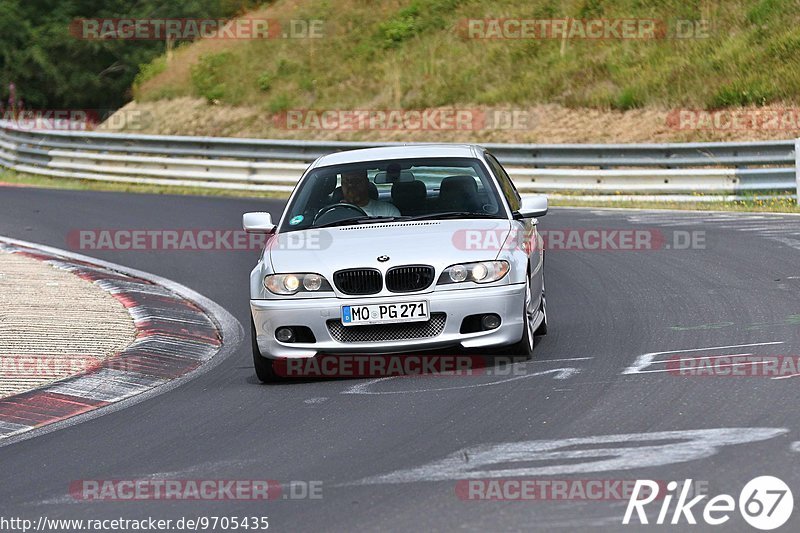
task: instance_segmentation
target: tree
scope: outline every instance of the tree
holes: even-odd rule
[[[19,95],[30,109],[116,109],[131,98],[130,87],[140,67],[164,52],[166,43],[160,41],[128,40],[83,40],[69,31],[75,19],[119,18],[228,18],[254,6],[258,0],[65,0],[0,0],[0,97],[7,102],[9,82],[15,84]]]

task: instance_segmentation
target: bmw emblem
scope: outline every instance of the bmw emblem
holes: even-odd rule
[[[380,262],[385,262],[389,261],[390,257],[385,255],[381,255],[383,256],[380,256],[376,259]]]

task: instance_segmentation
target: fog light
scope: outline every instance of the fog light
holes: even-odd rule
[[[499,316],[495,314],[486,314],[481,319],[481,325],[484,330],[488,330],[495,329],[500,325],[501,321]]]
[[[288,327],[281,327],[276,330],[275,336],[278,341],[286,343],[293,342],[295,337],[294,333],[292,329]]]

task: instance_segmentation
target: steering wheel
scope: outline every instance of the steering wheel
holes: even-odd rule
[[[321,208],[314,217],[312,225],[329,223],[356,217],[359,216],[369,216],[361,207],[347,203],[337,203]]]

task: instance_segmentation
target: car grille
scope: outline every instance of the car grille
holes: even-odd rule
[[[380,271],[373,269],[349,269],[339,271],[334,274],[334,282],[336,286],[342,293],[350,295],[363,295],[374,294],[380,292],[382,288],[382,277]]]
[[[340,320],[327,320],[327,326],[330,334],[336,341],[345,343],[378,342],[427,338],[434,337],[442,333],[446,320],[446,313],[432,313],[430,319],[424,322],[413,322],[376,325],[343,326]]]
[[[390,268],[386,275],[386,286],[389,291],[399,293],[406,292],[410,292],[422,290],[430,286],[434,279],[434,268],[426,265],[410,265]]]

